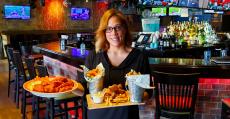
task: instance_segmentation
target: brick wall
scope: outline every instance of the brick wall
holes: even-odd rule
[[[220,119],[221,113],[221,99],[230,97],[230,79],[216,79],[200,78],[199,83],[198,98],[197,96],[196,109],[195,118],[198,119]]]

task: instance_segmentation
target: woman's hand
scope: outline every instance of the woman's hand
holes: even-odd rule
[[[72,93],[78,96],[83,96],[84,94],[84,89],[81,83],[78,83],[78,85],[76,89],[72,91]]]

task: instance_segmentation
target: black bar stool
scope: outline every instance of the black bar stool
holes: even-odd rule
[[[230,98],[225,98],[227,99],[222,99],[222,104],[221,115],[221,119],[230,119]]]
[[[11,79],[11,74],[12,70],[15,70],[15,64],[13,58],[13,51],[14,51],[12,47],[9,46],[11,45],[5,45],[4,48],[5,49],[8,61],[8,72],[9,70],[8,77],[8,98],[10,95],[11,84],[15,82],[15,79]],[[14,98],[14,101],[16,101],[16,98]],[[14,96],[16,96],[15,93]]]
[[[81,101],[83,97],[75,96],[73,97],[61,99],[47,98],[46,105],[46,118],[49,119],[54,119],[56,117],[65,117],[67,119],[69,118],[69,116],[68,112],[72,110],[76,111],[75,112],[75,116],[73,116],[77,119],[79,115],[78,113],[78,109],[81,108],[82,108],[82,104],[79,103],[80,100]],[[39,65],[35,67],[38,71],[38,76],[40,77],[49,76],[46,67],[42,65]],[[69,103],[73,103],[73,106],[70,107],[68,104]]]
[[[165,72],[153,71],[152,76],[153,74],[154,80],[155,91],[156,105],[156,113],[155,115],[156,119],[160,119],[160,115],[161,116],[172,119],[193,119],[194,117],[195,105],[198,89],[198,83],[199,73],[171,73]]]

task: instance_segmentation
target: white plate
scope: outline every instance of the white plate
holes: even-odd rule
[[[34,91],[32,90],[34,85],[36,84],[40,84],[41,81],[37,80],[36,82],[36,80],[32,80],[28,81],[23,84],[23,88],[27,91],[33,94],[34,95],[41,97],[52,98],[59,99],[71,97],[75,96],[77,96],[73,94],[72,91],[76,89],[77,89],[79,84],[78,85],[77,81],[70,79],[68,80],[71,80],[74,84],[74,85],[72,89],[64,92],[51,93],[47,93]]]

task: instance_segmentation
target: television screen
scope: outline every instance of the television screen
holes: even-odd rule
[[[70,16],[71,14],[71,19],[74,20],[89,20],[90,18],[90,9],[88,8],[78,8],[75,7],[71,8],[71,12]]]
[[[198,8],[199,6],[199,0],[188,0],[188,2],[187,6],[189,7],[193,7]]]
[[[179,0],[178,6],[189,7],[198,8],[199,6],[199,0]]]
[[[30,19],[30,6],[21,6],[9,5],[5,5],[4,8],[4,18],[11,19]]]
[[[175,15],[180,16],[181,14],[181,8],[175,7],[169,7],[169,16],[174,16]]]
[[[187,7],[188,3],[188,0],[179,0],[178,6],[182,6]]]
[[[158,7],[159,8],[152,8],[152,12],[153,16],[166,16],[166,7],[162,8]]]
[[[209,9],[222,10],[223,10],[222,1],[218,0],[209,0],[207,8]]]
[[[223,9],[224,10],[230,10],[230,1],[224,0],[226,1],[222,3]]]
[[[142,4],[145,5],[149,5],[162,6],[176,6],[178,4],[178,0],[142,0]]]

